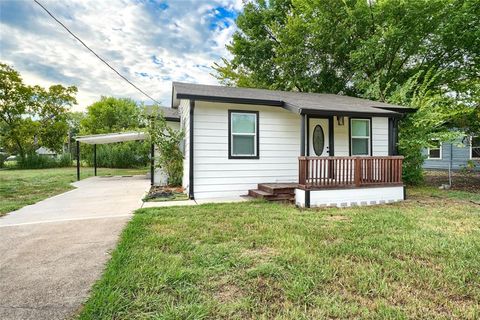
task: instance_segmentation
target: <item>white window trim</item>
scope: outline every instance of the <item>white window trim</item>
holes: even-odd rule
[[[257,139],[258,130],[257,125],[257,113],[245,112],[238,112],[234,111],[236,112],[231,112],[230,116],[231,136],[230,134],[231,151],[231,155],[229,156],[236,157],[257,157],[258,152]],[[236,115],[234,114],[241,115],[254,115],[254,124],[255,132],[253,133],[234,133],[233,130],[233,115]],[[234,153],[233,142],[233,137],[235,136],[253,136],[254,138],[254,154],[236,154]]]
[[[470,160],[480,160],[480,157],[473,157],[473,138],[478,136],[470,136],[470,149],[469,156]]]
[[[441,139],[434,139],[436,138],[430,140],[435,141],[439,141],[439,157],[437,158],[431,158],[430,155],[430,150],[435,150],[438,148],[427,148],[427,155],[428,155],[427,159],[430,160],[442,160],[443,158],[443,142],[439,140]]]
[[[354,138],[361,139],[368,139],[368,143],[367,145],[368,149],[368,153],[367,156],[371,156],[372,155],[371,144],[372,134],[371,129],[371,119],[355,118],[350,118],[350,127],[351,129],[352,127],[352,122],[355,121],[364,121],[368,123],[368,130],[370,135],[368,136],[353,136],[352,131],[350,128],[350,149],[351,156],[366,156],[364,155],[354,155],[353,152],[353,140]]]

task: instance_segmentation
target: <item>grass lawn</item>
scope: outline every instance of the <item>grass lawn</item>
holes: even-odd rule
[[[299,210],[292,206],[260,202],[140,209],[127,226],[102,278],[95,286],[79,317],[85,319],[308,319],[335,318],[400,319],[412,318],[433,319],[479,319],[480,313],[480,194],[442,191],[431,188],[409,189],[409,200],[399,204],[345,209]]]
[[[5,170],[0,170],[0,217],[6,213],[20,208],[26,205],[32,204],[49,197],[74,188],[69,184],[76,180],[76,168],[70,167],[68,168],[38,169],[32,170],[15,170],[11,169]],[[102,175],[119,175],[142,174],[147,172],[147,169],[118,169],[98,168],[97,174]],[[85,178],[93,175],[93,168],[81,168],[81,177]]]

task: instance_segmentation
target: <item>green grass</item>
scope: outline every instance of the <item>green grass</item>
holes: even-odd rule
[[[448,319],[453,318],[476,319],[480,318],[480,206],[470,201],[480,201],[480,195],[458,192],[453,193],[426,188],[409,189],[410,200],[392,205],[343,209],[299,210],[292,206],[260,202],[140,209],[128,224],[102,278],[96,284],[80,315],[79,319],[318,319],[327,318],[396,319]]]
[[[4,170],[0,170],[0,217],[6,213],[20,208],[26,205],[32,204],[49,197],[66,191],[75,188],[69,183],[76,181],[76,168],[71,167],[67,168],[40,169],[26,170],[16,170],[10,169]],[[119,175],[142,174],[146,173],[147,169],[120,169],[98,168],[98,175]],[[81,177],[85,178],[93,175],[93,168],[81,168]]]

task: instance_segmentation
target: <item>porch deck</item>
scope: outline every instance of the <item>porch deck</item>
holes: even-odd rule
[[[362,157],[357,156],[353,157],[299,157],[299,183],[264,183],[258,184],[257,189],[253,189],[249,190],[248,195],[253,197],[265,199],[271,201],[295,201],[295,189],[307,191],[324,190],[339,190],[353,188],[361,189],[375,187],[398,187],[403,186],[402,177],[402,167],[403,157],[399,156],[374,156]],[[354,199],[356,197],[353,192],[350,198]]]
[[[378,186],[403,186],[402,175],[403,156],[351,156],[349,157],[299,157],[299,187],[302,189],[332,189],[354,188]]]

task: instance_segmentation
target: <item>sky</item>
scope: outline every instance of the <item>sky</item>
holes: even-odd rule
[[[165,106],[170,106],[172,81],[177,81],[216,85],[217,81],[211,74],[213,62],[220,62],[222,57],[230,57],[225,45],[229,43],[236,28],[234,21],[242,7],[242,0],[141,0],[76,0],[38,0],[52,13],[91,48],[128,79]],[[112,71],[68,33],[32,0],[0,0],[0,61],[9,64],[19,71],[25,83],[32,85],[36,84],[47,87],[53,84],[74,85],[78,87],[77,102],[74,111],[81,111],[102,96],[128,97],[146,104],[153,103]]]

